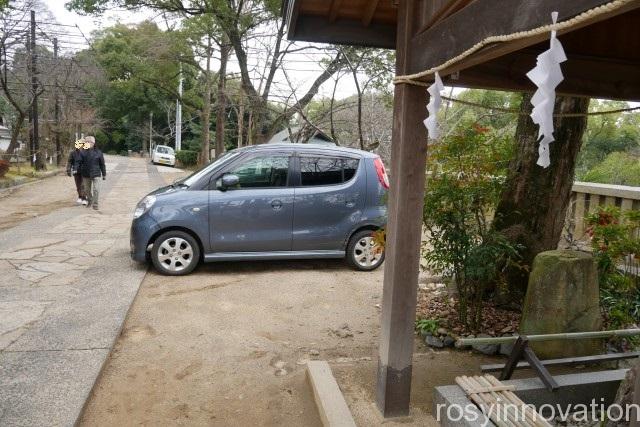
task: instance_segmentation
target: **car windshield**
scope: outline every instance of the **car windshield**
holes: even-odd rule
[[[226,153],[216,160],[201,168],[182,180],[177,181],[176,184],[184,185],[190,187],[202,177],[214,169],[225,163],[240,154],[240,151],[233,150]]]
[[[158,146],[156,149],[157,152],[163,154],[173,154],[173,149],[169,147],[162,146]]]

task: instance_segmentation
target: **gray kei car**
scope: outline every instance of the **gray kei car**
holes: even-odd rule
[[[363,151],[327,145],[295,144],[267,144],[233,150],[186,178],[152,192],[141,200],[136,207],[130,235],[131,257],[138,262],[151,261],[160,274],[183,275],[192,272],[200,262],[285,259],[344,258],[356,270],[373,270],[384,262],[383,232],[387,219],[386,195],[389,184],[384,165],[379,156]]]

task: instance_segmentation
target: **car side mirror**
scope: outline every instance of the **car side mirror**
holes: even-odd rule
[[[239,183],[239,178],[237,175],[233,174],[225,174],[221,179],[219,187],[220,190],[225,191],[229,188],[237,186]]]

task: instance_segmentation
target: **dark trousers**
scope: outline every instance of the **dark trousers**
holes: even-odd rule
[[[78,195],[79,198],[84,200],[86,199],[84,191],[83,182],[82,176],[78,173],[78,174],[73,175]]]

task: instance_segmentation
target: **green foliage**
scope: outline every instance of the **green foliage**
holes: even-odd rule
[[[473,123],[496,130],[509,131],[514,132],[517,121],[517,115],[514,113],[510,113],[499,111],[498,109],[518,110],[522,96],[516,92],[510,92],[475,89],[467,89],[454,96],[456,99],[481,105],[487,107],[494,107],[494,109],[488,108],[481,108],[461,103],[454,102],[447,107],[442,109],[440,118],[445,128],[453,130],[470,127]]]
[[[169,135],[174,124],[170,120],[175,110],[175,103],[181,62],[192,62],[193,54],[191,48],[181,33],[161,31],[155,23],[146,21],[136,25],[130,26],[120,24],[107,28],[96,34],[92,50],[80,54],[86,61],[97,64],[101,70],[101,76],[92,80],[86,89],[93,95],[93,104],[104,123],[102,135],[98,136],[103,149],[120,151],[127,150],[140,151],[142,140],[148,138],[149,115],[153,114],[154,133]],[[185,77],[183,102],[184,106],[184,120],[189,120],[191,111],[201,104],[195,78],[196,70],[190,65],[182,64],[183,76]],[[184,138],[189,138],[188,131]]]
[[[598,261],[601,305],[610,328],[622,328],[640,322],[640,211],[627,211],[623,213],[616,207],[605,207],[587,217],[588,231],[592,238],[593,253]]]
[[[415,321],[415,328],[417,332],[424,334],[428,333],[435,334],[440,326],[440,323],[438,319],[434,319],[420,318]]]
[[[594,167],[581,176],[581,180],[589,182],[635,186],[640,186],[640,158],[631,154],[623,152],[612,152],[599,164]]]
[[[614,184],[620,182],[621,178],[615,171],[615,161],[621,161],[620,169],[628,163],[628,158],[620,157],[609,157],[613,153],[621,152],[632,155],[640,150],[640,114],[636,113],[619,113],[590,116],[581,151],[579,155],[576,170],[576,176],[580,180]],[[591,112],[609,111],[628,108],[629,104],[621,101],[591,100],[590,107]]]
[[[519,248],[511,244],[504,236],[492,230],[488,217],[497,204],[506,174],[506,166],[512,154],[513,144],[509,138],[499,137],[477,124],[445,138],[435,145],[431,155],[423,218],[424,225],[430,236],[424,254],[428,267],[454,280],[459,295],[458,312],[461,321],[475,329],[480,325],[483,299],[489,287],[503,281],[503,268],[517,262]]]
[[[197,164],[198,156],[198,152],[189,150],[180,150],[175,153],[177,160],[181,162],[182,165],[187,166],[193,166]]]

